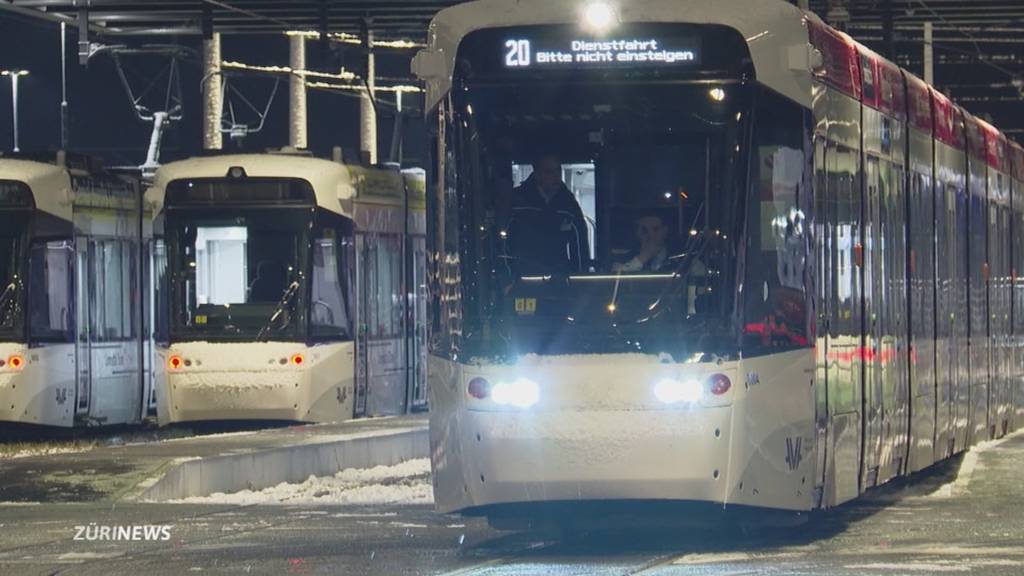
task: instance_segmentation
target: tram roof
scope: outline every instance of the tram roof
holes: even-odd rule
[[[0,180],[6,180],[20,182],[27,185],[31,190],[36,208],[64,219],[70,220],[72,216],[71,179],[67,168],[54,164],[28,160],[0,158]]]
[[[618,9],[620,22],[716,24],[726,26],[739,31],[748,42],[758,80],[774,90],[806,106],[810,106],[811,92],[811,78],[804,11],[782,0],[755,2],[748,0],[633,0],[620,4]],[[428,47],[417,56],[413,64],[413,71],[427,83],[426,109],[432,109],[450,89],[459,45],[468,34],[479,30],[512,26],[578,23],[581,19],[581,2],[577,0],[476,0],[444,9],[431,22],[428,33]]]
[[[331,211],[352,217],[351,201],[355,195],[353,179],[348,167],[336,162],[309,157],[280,154],[243,154],[193,158],[164,165],[157,172],[153,186],[146,193],[146,202],[157,212],[163,207],[166,184],[176,180],[202,178],[224,178],[233,167],[242,167],[248,177],[263,178],[291,178],[305,180],[311,185],[315,193],[318,206]]]

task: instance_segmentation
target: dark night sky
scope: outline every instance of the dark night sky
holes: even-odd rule
[[[152,127],[136,118],[110,56],[96,56],[87,67],[77,64],[77,31],[69,26],[68,45],[68,93],[71,116],[71,149],[100,156],[110,165],[136,165],[143,162]],[[23,151],[53,150],[60,146],[60,38],[59,25],[6,13],[0,14],[0,69],[25,68],[32,74],[19,80],[19,118],[20,146]],[[308,102],[310,147],[319,156],[329,156],[332,146],[358,149],[358,99],[311,89]],[[165,135],[161,160],[165,162],[198,154],[201,148],[200,64],[197,59],[182,66],[182,87],[185,98],[185,118]],[[284,35],[223,36],[222,51],[224,59],[256,64],[286,66],[288,62],[288,41]],[[282,82],[262,133],[248,136],[243,149],[254,151],[287,145],[288,83]],[[13,131],[10,81],[0,81],[0,149],[10,150],[13,143]],[[166,66],[167,59],[126,59],[134,89],[138,91]],[[407,164],[422,165],[422,124],[416,115],[404,138]],[[383,54],[378,57],[378,75],[408,78],[409,54]],[[250,78],[236,81],[244,96],[260,107],[265,105],[274,81]],[[332,67],[325,66],[319,44],[311,41],[307,47],[309,68],[336,71],[340,61],[337,55],[331,58]],[[391,144],[392,119],[384,113],[379,120],[379,139],[383,160]],[[177,43],[199,50],[199,37],[164,37],[154,40],[162,44]],[[378,99],[393,103],[393,94],[380,94]],[[162,78],[155,91],[162,94],[167,84]],[[256,121],[255,114],[242,114],[247,123]],[[225,148],[237,148],[225,135]],[[245,108],[236,100],[236,112]]]

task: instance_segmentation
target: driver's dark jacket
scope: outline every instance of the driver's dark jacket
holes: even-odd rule
[[[569,189],[563,183],[548,203],[538,188],[536,176],[532,175],[519,187],[513,190],[509,228],[509,242],[511,255],[519,259],[519,271],[529,273],[574,273],[585,269],[590,252],[588,242],[588,228],[580,206]]]

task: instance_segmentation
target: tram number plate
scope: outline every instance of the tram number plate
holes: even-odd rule
[[[521,316],[526,315],[534,315],[537,310],[537,299],[533,298],[515,298],[515,310],[517,314]]]

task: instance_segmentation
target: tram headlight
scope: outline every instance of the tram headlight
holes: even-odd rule
[[[682,380],[678,380],[666,378],[657,382],[654,388],[654,393],[658,400],[666,404],[693,403],[701,401],[704,395],[704,385],[698,380],[694,379]]]
[[[582,23],[584,28],[589,31],[600,34],[606,32],[612,28],[617,24],[618,18],[615,8],[608,2],[601,0],[596,0],[586,4],[583,8],[582,13]]]
[[[522,409],[526,409],[531,407],[538,403],[540,398],[540,392],[539,385],[535,382],[526,378],[519,378],[510,382],[502,381],[494,385],[490,392],[491,399],[497,404],[505,406],[510,406]]]

